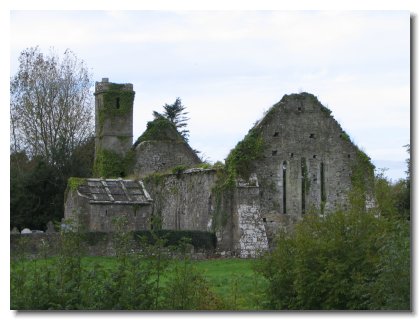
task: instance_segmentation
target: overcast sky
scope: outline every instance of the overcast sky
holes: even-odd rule
[[[332,110],[332,114],[347,132],[356,144],[370,156],[377,167],[388,168],[387,175],[394,180],[405,176],[407,154],[403,146],[410,143],[410,13],[406,11],[358,11],[336,12],[298,11],[113,11],[12,11],[10,19],[11,25],[11,76],[17,71],[19,53],[26,48],[38,45],[44,53],[52,46],[61,55],[67,47],[86,63],[97,82],[106,77],[116,83],[133,83],[136,96],[134,107],[134,140],[145,130],[147,121],[153,120],[152,110],[161,111],[164,103],[173,103],[179,96],[189,112],[190,145],[201,151],[211,161],[222,160],[265,111],[287,94],[305,91],[316,95],[323,104]]]

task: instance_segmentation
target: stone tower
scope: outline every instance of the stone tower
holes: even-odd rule
[[[95,160],[94,175],[99,176],[103,176],[104,168],[124,160],[132,146],[133,134],[133,106],[135,91],[134,93],[132,84],[122,84],[110,83],[107,78],[103,78],[101,82],[96,82],[95,89]],[[112,175],[124,176],[127,173],[122,170]],[[107,177],[110,170],[105,170]]]

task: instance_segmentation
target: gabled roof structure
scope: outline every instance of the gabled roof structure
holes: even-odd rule
[[[145,188],[142,181],[132,180],[116,179],[88,178],[83,183],[78,186],[77,190],[79,195],[89,199],[89,203],[94,204],[133,204],[146,205],[152,203],[152,199]]]

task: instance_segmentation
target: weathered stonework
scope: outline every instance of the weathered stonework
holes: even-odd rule
[[[358,165],[359,149],[349,139],[338,123],[330,115],[330,111],[321,104],[314,95],[303,93],[284,96],[282,100],[271,108],[267,114],[255,127],[260,133],[263,140],[264,149],[262,157],[255,164],[255,172],[260,183],[261,215],[265,220],[271,236],[280,227],[286,227],[298,220],[305,214],[312,211],[328,213],[340,207],[346,207],[348,203],[347,197],[352,185],[351,179],[353,167]],[[366,172],[367,177],[374,172]]]
[[[144,177],[155,172],[165,172],[177,166],[191,166],[199,164],[201,162],[195,153],[188,145],[188,144],[181,140],[174,141],[168,140],[150,140],[139,143],[135,150],[135,163],[133,169],[134,174],[139,177]]]
[[[148,123],[147,129],[132,146],[132,103],[135,95],[131,84],[111,84],[104,80],[96,85],[96,154],[98,159],[110,160],[99,163],[104,172],[132,174],[143,179],[145,185],[141,188],[143,195],[150,194],[147,201],[118,203],[109,197],[108,202],[99,202],[92,198],[94,193],[92,188],[88,197],[82,186],[69,189],[66,204],[66,218],[79,213],[90,230],[111,231],[111,218],[123,215],[128,218],[130,230],[137,230],[153,228],[176,230],[195,230],[216,232],[218,252],[244,257],[253,257],[268,249],[279,229],[290,228],[306,214],[313,212],[325,214],[347,206],[349,193],[356,184],[368,193],[369,187],[365,188],[373,176],[373,168],[368,157],[356,147],[331,115],[331,111],[322,105],[315,96],[307,93],[285,95],[279,103],[275,104],[231,153],[224,169],[184,169],[200,164],[200,160],[192,149],[177,131],[174,125],[163,118],[158,118]],[[118,166],[130,162],[132,171],[125,172]],[[108,150],[117,156],[102,157]],[[136,180],[123,180],[127,183],[136,183]],[[366,201],[371,202],[372,198],[367,194]]]
[[[137,181],[117,179],[88,179],[74,188],[67,187],[67,197],[65,201],[65,219],[77,220],[83,227],[90,231],[100,231],[109,232],[115,230],[115,218],[121,217],[125,217],[127,221],[127,230],[149,230],[151,226],[152,199],[145,189],[141,181]]]

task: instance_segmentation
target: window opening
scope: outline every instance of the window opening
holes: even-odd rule
[[[323,215],[326,200],[325,185],[325,167],[323,162],[321,162],[320,171],[321,186],[320,190],[321,194],[321,212]]]
[[[307,175],[306,160],[305,158],[301,158],[301,210],[302,214],[305,214],[306,208],[306,177]]]
[[[286,161],[284,161],[282,166],[283,174],[283,214],[285,214],[287,213],[286,206],[286,191],[287,193],[286,187],[287,169],[287,165]]]

